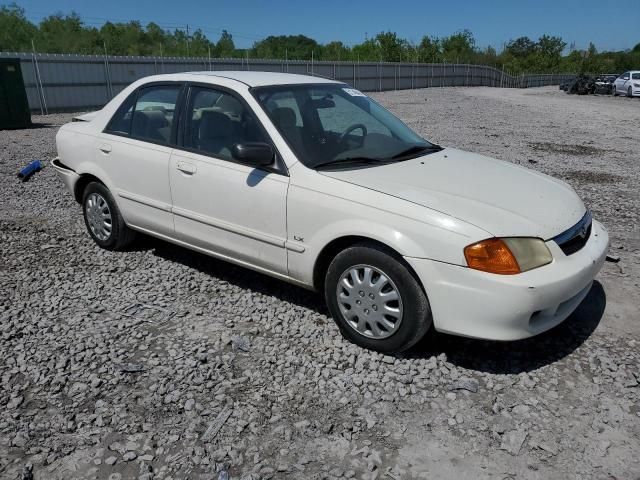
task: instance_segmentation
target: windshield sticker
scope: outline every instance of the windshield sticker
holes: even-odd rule
[[[359,90],[351,88],[343,88],[343,92],[344,91],[351,96],[356,96],[356,97],[360,96],[361,97],[365,97],[366,95],[359,91]]]

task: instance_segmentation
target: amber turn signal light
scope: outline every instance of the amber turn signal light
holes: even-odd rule
[[[470,268],[491,273],[508,275],[513,274],[517,274],[521,272],[519,265],[515,257],[507,245],[502,239],[496,238],[492,238],[468,246],[464,249],[464,253],[467,263]]]

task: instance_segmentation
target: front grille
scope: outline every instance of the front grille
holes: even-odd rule
[[[555,237],[553,239],[564,253],[568,256],[573,254],[582,249],[589,239],[592,228],[592,218],[590,213],[588,210],[581,220],[572,227]]]

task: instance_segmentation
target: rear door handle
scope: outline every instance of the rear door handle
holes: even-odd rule
[[[111,145],[107,144],[103,144],[99,146],[99,150],[102,152],[106,154],[110,153],[112,149]]]
[[[196,166],[190,163],[186,162],[178,162],[177,165],[177,169],[182,172],[189,175],[193,175],[197,170]]]

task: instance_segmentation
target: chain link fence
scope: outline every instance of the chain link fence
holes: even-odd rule
[[[100,108],[129,84],[138,79],[149,75],[190,71],[250,70],[304,74],[334,79],[348,83],[363,92],[458,86],[462,87],[481,86],[512,88],[523,88],[556,85],[572,78],[573,74],[542,74],[512,75],[503,70],[485,65],[434,63],[409,63],[276,60],[148,57],[42,54],[0,52],[0,58],[19,58],[31,110],[46,113],[61,111],[76,111]]]

